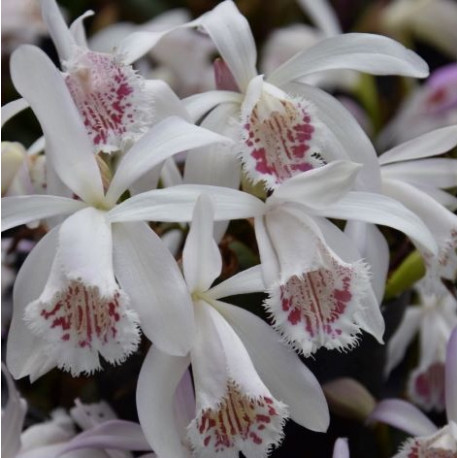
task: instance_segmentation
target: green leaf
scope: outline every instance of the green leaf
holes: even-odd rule
[[[426,271],[424,262],[422,257],[418,251],[414,251],[409,255],[391,275],[387,282],[385,293],[385,300],[392,299],[404,292],[408,290],[425,275]]]

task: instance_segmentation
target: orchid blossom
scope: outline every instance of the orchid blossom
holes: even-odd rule
[[[456,327],[448,341],[446,349],[445,390],[445,403],[448,424],[439,429],[419,410],[409,403],[401,400],[393,399],[384,400],[379,403],[369,417],[370,422],[379,421],[400,429],[414,436],[406,441],[394,458],[419,458],[425,456],[438,456],[446,458],[452,458],[456,456],[457,450],[457,364],[457,350]]]
[[[436,69],[423,85],[414,89],[400,106],[398,112],[383,130],[377,139],[377,144],[381,150],[406,141],[439,128],[456,124],[457,118],[457,63],[452,63]]]
[[[441,277],[453,281],[456,277],[456,215],[446,208],[456,209],[456,198],[442,190],[456,186],[456,159],[435,157],[448,151],[456,146],[457,138],[457,131],[456,126],[448,126],[431,132],[401,144],[382,154],[379,158],[382,177],[382,192],[386,195],[397,200],[419,216],[429,229],[435,238],[439,249],[438,256],[431,257],[428,253],[424,257],[428,269],[427,277],[431,290],[435,287]]]
[[[61,225],[53,228],[38,244],[27,259],[18,275],[14,290],[14,313],[9,338],[7,356],[9,369],[16,378],[28,375],[35,379],[56,365],[77,374],[100,369],[99,354],[112,363],[119,363],[136,349],[139,339],[139,323],[146,336],[160,348],[173,354],[182,355],[188,352],[193,333],[192,307],[182,302],[180,292],[175,285],[180,274],[173,256],[141,218],[129,215],[130,198],[116,206],[117,201],[129,186],[154,166],[177,152],[229,140],[176,118],[169,118],[156,125],[133,146],[121,161],[105,193],[100,172],[86,131],[61,75],[44,54],[36,48],[24,46],[13,53],[11,69],[16,88],[30,104],[41,124],[46,141],[46,153],[62,184],[72,190],[77,199],[48,195],[37,195],[3,198],[3,230],[39,219],[71,214]],[[199,188],[191,195],[175,187],[167,190],[156,190],[146,193],[153,202],[142,210],[156,210],[156,221],[190,221],[192,208]],[[257,199],[240,191],[226,190],[239,204],[237,209],[231,207],[224,211],[224,200],[219,207],[224,218],[255,216]],[[32,70],[37,79],[33,82],[27,77]],[[243,200],[247,202],[249,211],[243,210]]]
[[[445,352],[446,344],[456,324],[456,302],[452,295],[444,288],[441,293],[431,294],[418,286],[417,290],[421,304],[408,307],[400,325],[388,343],[387,361],[385,370],[386,376],[401,362],[409,345],[418,332],[420,341],[419,364],[411,374],[409,378],[408,388],[409,396],[413,402],[427,410],[434,409],[440,411],[444,409],[444,378]]]
[[[78,399],[68,415],[62,408],[51,412],[51,420],[36,424],[22,431],[27,408],[27,402],[20,396],[8,371],[2,364],[2,370],[8,386],[8,399],[2,413],[3,430],[2,435],[2,458],[57,458],[63,456],[67,458],[83,458],[89,454],[93,458],[131,458],[130,450],[149,450],[149,446],[138,424],[127,421],[118,420],[109,405],[103,402],[95,404],[82,404]],[[82,433],[76,434],[75,425],[81,429]]]
[[[163,458],[187,457],[191,455],[201,457],[237,457],[241,451],[247,457],[265,457],[270,449],[281,441],[284,421],[289,416],[303,426],[316,431],[325,431],[330,420],[325,399],[318,382],[293,352],[281,343],[273,330],[259,318],[249,312],[220,300],[224,297],[265,290],[259,266],[248,269],[212,287],[213,281],[221,274],[222,260],[213,236],[213,210],[210,198],[203,194],[197,201],[190,230],[183,252],[183,273],[196,317],[196,332],[189,357],[168,356],[156,347],[151,347],[140,373],[137,391],[137,405],[141,424],[153,449]],[[195,416],[185,430],[176,425],[173,413],[174,390],[190,362],[192,366],[196,396]]]

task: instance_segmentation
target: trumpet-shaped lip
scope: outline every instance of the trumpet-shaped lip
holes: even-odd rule
[[[94,151],[112,152],[123,149],[128,140],[134,140],[144,133],[153,121],[152,99],[146,91],[141,77],[137,75],[131,67],[123,64],[118,60],[110,55],[86,50],[79,50],[66,65],[65,82],[82,118],[86,130],[94,145]]]

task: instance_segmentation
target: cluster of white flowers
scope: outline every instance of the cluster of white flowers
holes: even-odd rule
[[[385,326],[380,306],[384,296],[390,256],[387,240],[376,225],[389,226],[407,235],[422,257],[427,271],[421,286],[422,305],[407,310],[406,320],[388,346],[387,374],[401,360],[410,341],[420,327],[423,355],[408,385],[412,398],[427,408],[444,409],[444,368],[446,343],[456,323],[455,309],[441,280],[456,281],[454,198],[444,190],[456,185],[456,160],[436,157],[456,147],[456,126],[446,125],[400,144],[377,157],[373,144],[353,116],[339,101],[320,87],[356,80],[359,73],[425,78],[429,67],[418,55],[386,36],[357,33],[342,34],[326,4],[302,1],[321,26],[307,47],[279,64],[265,61],[266,74],[258,74],[256,45],[248,23],[231,0],[226,0],[194,21],[172,16],[144,27],[129,26],[111,52],[93,51],[87,43],[82,16],[68,28],[55,0],[40,0],[42,17],[59,55],[60,69],[36,46],[22,45],[12,53],[10,69],[15,88],[23,98],[3,107],[3,122],[30,106],[44,134],[27,152],[19,143],[2,145],[2,230],[41,221],[48,231],[27,256],[14,282],[12,319],[7,342],[7,368],[15,379],[28,376],[32,382],[57,367],[76,376],[102,370],[101,360],[118,366],[137,350],[142,334],[152,343],[137,380],[137,409],[143,433],[117,419],[109,428],[82,433],[63,447],[48,450],[51,458],[80,448],[109,448],[99,437],[109,437],[122,450],[153,450],[159,458],[212,457],[264,457],[281,442],[286,418],[313,431],[325,432],[329,425],[328,406],[320,384],[296,353],[308,357],[320,349],[352,351],[364,330],[382,344]],[[231,220],[248,219],[255,233],[261,263],[215,283],[222,273],[223,262],[219,247]],[[149,51],[163,57],[168,82],[183,81],[185,97],[180,99],[156,70],[155,79],[144,78],[131,65]],[[252,292],[266,292],[264,307],[273,324],[223,299]],[[23,407],[11,381],[8,382],[17,417],[8,456],[28,456],[20,445]],[[220,56],[214,63],[216,86],[211,90],[204,62],[215,48]],[[187,48],[199,47],[197,70],[182,68]],[[157,235],[150,223],[178,223],[180,229]],[[456,453],[456,444],[445,440],[434,446]],[[174,58],[167,51],[167,43],[180,50]],[[336,454],[345,452],[345,442],[336,444]],[[424,456],[409,454],[415,440],[399,456]],[[106,38],[97,37],[98,46],[106,48]]]

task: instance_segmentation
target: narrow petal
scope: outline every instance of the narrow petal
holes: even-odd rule
[[[387,241],[381,232],[375,225],[354,221],[348,221],[345,227],[345,232],[356,245],[363,259],[367,262],[371,269],[371,281],[375,296],[379,304],[381,303],[385,292],[386,281],[388,273],[390,253]]]
[[[313,431],[325,432],[329,424],[329,413],[324,395],[318,382],[314,376],[300,360],[294,352],[281,342],[279,337],[267,323],[244,309],[219,302],[216,303],[220,312],[233,327],[249,352],[251,358],[256,369],[274,396],[289,406],[291,418],[300,425]]]
[[[56,457],[56,458],[72,451],[87,449],[107,449],[133,451],[147,451],[151,448],[145,437],[139,424],[133,422],[121,420],[109,420],[79,434],[67,443],[61,452]]]
[[[198,323],[195,343],[191,355],[196,391],[196,403],[197,417],[188,427],[188,435],[193,451],[201,457],[209,458],[218,453],[225,457],[236,458],[241,451],[247,456],[265,456],[272,446],[277,446],[283,436],[283,424],[287,414],[287,408],[283,403],[275,399],[259,377],[242,342],[235,332],[217,310],[205,303],[199,302],[195,304]],[[214,345],[207,345],[210,340]]]
[[[22,46],[13,53],[11,60],[11,73],[14,84],[19,93],[29,102],[41,125],[44,135],[47,147],[46,153],[51,165],[56,171],[63,182],[85,201],[99,203],[103,198],[103,187],[98,166],[92,150],[92,145],[86,133],[85,128],[75,105],[61,75],[46,55],[40,49],[30,46]],[[35,76],[32,82],[29,77],[32,72]]]
[[[40,339],[31,333],[24,320],[24,311],[27,305],[38,297],[42,292],[48,278],[57,248],[58,228],[55,228],[39,241],[27,258],[19,271],[14,285],[13,296],[14,306],[12,320],[9,331],[6,358],[8,369],[16,380],[29,375],[34,378],[38,377],[38,373],[42,374],[43,366],[47,366],[45,372],[56,366],[55,362],[49,363],[49,358],[40,352],[42,345]]]
[[[192,212],[196,201],[200,194],[207,193],[213,197],[215,202],[215,221],[246,218],[263,214],[266,208],[263,202],[250,194],[241,191],[216,186],[200,185],[179,185],[168,188],[150,191],[135,196],[118,205],[110,211],[108,217],[111,222],[136,221],[188,222],[192,220]]]
[[[266,226],[266,220],[265,216],[255,217],[254,225],[256,238],[259,250],[259,253],[261,261],[261,267],[264,283],[266,286],[273,284],[278,279],[280,270],[279,261]]]
[[[302,8],[310,17],[315,25],[327,36],[332,36],[341,34],[341,28],[336,15],[327,0],[299,0],[298,2]]]
[[[84,19],[91,17],[95,14],[93,10],[88,10],[73,21],[69,28],[70,32],[74,39],[76,44],[81,47],[88,48],[87,39],[85,30],[84,25]]]
[[[357,70],[377,75],[398,75],[422,78],[427,77],[429,73],[428,66],[422,58],[399,43],[389,38],[380,35],[360,33],[349,33],[325,39],[308,49],[297,54],[277,69],[269,76],[268,81],[279,86],[310,74],[326,70],[345,69]]]
[[[148,352],[140,372],[137,385],[137,407],[139,419],[144,433],[151,447],[162,458],[189,458],[190,454],[182,444],[182,437],[183,431],[179,430],[174,413],[174,395],[178,385],[189,363],[189,358],[172,356],[162,352],[153,345]]]
[[[174,258],[160,239],[145,223],[126,223],[113,225],[115,270],[118,280],[129,296],[131,301],[131,306],[138,312],[142,329],[147,337],[162,350],[175,355],[183,356],[189,351],[193,337],[194,329],[193,311],[190,295]]]
[[[164,166],[162,168],[160,177],[164,187],[166,188],[172,186],[180,185],[183,184],[183,178],[179,169],[173,157],[168,159],[164,162]]]
[[[457,142],[457,126],[447,126],[427,133],[399,145],[382,154],[379,158],[380,165],[403,161],[430,157],[442,154],[455,147]]]
[[[365,221],[370,223],[385,225],[394,228],[403,232],[410,237],[412,241],[427,251],[434,254],[437,253],[437,245],[431,233],[421,219],[401,204],[393,199],[386,196],[374,193],[360,192],[350,192],[336,203],[328,206],[322,209],[313,209],[313,213],[331,218]]]
[[[8,121],[22,111],[29,107],[29,103],[25,99],[22,98],[15,100],[6,104],[1,107],[1,128]]]
[[[456,423],[457,419],[457,347],[457,332],[455,327],[447,345],[447,351],[445,375],[446,377],[445,381],[446,385],[445,387],[446,391],[445,397],[446,405],[446,410],[448,421]]]
[[[278,202],[287,201],[295,201],[311,207],[324,207],[337,201],[347,193],[354,188],[355,182],[357,175],[361,169],[361,165],[346,161],[335,161],[317,169],[302,173],[291,178],[285,182],[276,190],[268,200],[269,205],[274,205]]]
[[[213,237],[213,216],[214,212],[211,198],[203,193],[197,200],[194,210],[190,230],[187,237],[183,251],[183,271],[190,292],[208,290],[215,279],[220,275],[222,267],[222,258],[218,247]]]
[[[129,307],[129,299],[116,283],[113,271],[111,230],[102,212],[91,208],[87,208],[76,213],[67,219],[59,229],[58,247],[48,280],[41,294],[25,308],[24,318],[32,333],[43,340],[43,351],[55,360],[58,367],[71,372],[74,376],[83,373],[90,373],[100,368],[99,355],[112,364],[120,364],[137,348],[140,339],[138,327],[138,317]]]
[[[71,57],[76,47],[76,43],[65,21],[55,0],[40,0],[42,16],[57,50],[61,61],[65,61]]]
[[[2,199],[2,231],[24,224],[40,220],[46,218],[75,212],[86,207],[87,203],[68,198],[48,195],[31,195],[29,196],[22,196],[6,197]]]
[[[387,399],[380,402],[371,414],[368,419],[369,422],[379,421],[390,425],[415,436],[420,436],[432,434],[437,430],[436,426],[417,408],[406,401],[394,399]]]
[[[241,272],[218,284],[206,292],[207,296],[213,299],[218,299],[235,295],[252,293],[257,292],[262,292],[266,290],[262,275],[261,266],[257,265]]]
[[[115,203],[121,194],[136,180],[148,170],[176,153],[212,144],[221,144],[232,143],[230,139],[191,124],[176,117],[170,117],[156,125],[135,144],[121,160],[107,193],[107,199],[111,202]]]
[[[412,341],[415,335],[419,330],[420,323],[422,315],[422,310],[418,307],[409,307],[406,312],[400,325],[389,341],[387,349],[387,357],[385,369],[385,376],[388,376],[392,369],[400,363],[406,352],[408,346]]]
[[[432,276],[438,275],[447,278],[454,278],[456,265],[455,251],[456,247],[456,218],[454,214],[439,204],[432,198],[415,187],[407,183],[397,180],[383,180],[383,190],[386,195],[401,202],[407,208],[419,217],[429,230],[434,237],[438,247],[439,251],[436,257],[432,256],[428,253],[422,253]]]
[[[204,15],[195,21],[199,25],[207,32],[210,36],[235,79],[241,91],[243,92],[251,79],[257,75],[256,64],[257,55],[255,42],[248,22],[244,16],[240,13],[234,3],[230,0],[226,0]]]
[[[5,458],[13,458],[17,456],[21,446],[20,438],[22,429],[24,425],[24,421],[27,410],[27,404],[25,400],[21,398],[19,393],[9,372],[2,361],[2,373],[6,379],[8,390],[8,396],[6,404],[2,409],[1,417],[3,424],[3,429],[1,445],[2,449],[2,454],[4,454]]]
[[[335,443],[333,451],[333,457],[331,458],[350,458],[350,455],[348,443],[348,439],[344,438],[338,438]]]
[[[457,181],[457,162],[455,159],[441,158],[435,158],[431,159],[425,159],[400,163],[394,163],[386,165],[382,167],[382,177],[390,179],[396,179],[418,185],[424,185],[441,188],[451,188],[455,186]]]
[[[320,89],[309,85],[292,83],[282,88],[289,93],[298,94],[314,106],[318,117],[322,125],[326,127],[326,136],[322,140],[324,145],[322,153],[327,162],[338,159],[344,159],[364,165],[359,175],[359,180],[361,189],[377,192],[379,191],[381,181],[376,152],[369,138],[351,113],[334,97]],[[332,143],[333,136],[340,145],[343,151],[343,155],[337,156],[335,150],[331,158],[325,156],[329,147],[327,145]]]
[[[243,99],[243,95],[237,92],[218,90],[220,91],[210,91],[193,95],[183,99],[183,103],[192,120],[196,122],[212,109],[217,106],[224,103],[230,103],[239,107]]]

